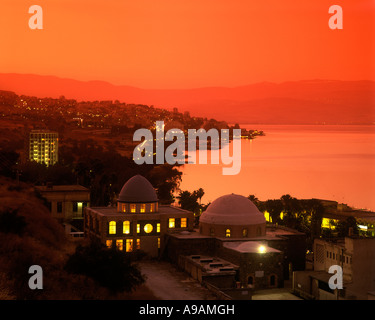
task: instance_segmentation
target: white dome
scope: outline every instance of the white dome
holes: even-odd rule
[[[219,197],[210,204],[206,211],[203,212],[200,218],[200,222],[209,224],[222,225],[256,225],[266,223],[265,217],[249,199],[241,195],[231,194]]]
[[[118,200],[120,202],[136,203],[157,202],[158,200],[155,190],[151,184],[147,179],[140,175],[135,175],[126,182],[122,188],[119,195]]]

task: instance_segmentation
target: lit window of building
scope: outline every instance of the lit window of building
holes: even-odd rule
[[[29,141],[29,159],[36,162],[45,164],[46,166],[53,165],[58,162],[58,133],[49,131],[41,130],[34,130],[30,132]]]
[[[137,233],[140,233],[140,224],[137,224]]]
[[[146,205],[145,204],[141,204],[140,207],[140,212],[143,213],[145,212]]]
[[[141,249],[141,243],[140,239],[136,239],[136,249],[139,250]]]
[[[230,237],[231,235],[231,231],[228,227],[228,229],[226,229],[225,236],[226,237]]]
[[[116,234],[116,222],[114,221],[110,221],[109,224],[109,234]]]
[[[187,218],[181,218],[181,228],[186,228],[187,226]]]
[[[133,250],[133,239],[126,239],[126,252],[132,252]]]
[[[125,234],[129,234],[130,232],[130,221],[124,221],[123,224],[123,233]]]
[[[157,233],[160,233],[160,223],[157,223]]]
[[[175,218],[169,218],[169,228],[175,228]]]
[[[113,244],[112,240],[106,240],[106,244],[107,248],[111,248],[112,246],[112,242]]]
[[[155,203],[151,203],[150,206],[150,212],[154,212],[155,205],[153,204]]]
[[[125,213],[126,211],[126,204],[122,204],[121,211]]]
[[[242,235],[243,237],[247,237],[248,235],[248,229],[246,228],[245,227],[242,231]]]
[[[146,233],[151,233],[153,229],[153,226],[150,224],[146,224],[144,227],[145,234]]]
[[[121,239],[117,240],[116,241],[116,248],[121,251],[123,250],[123,240]]]
[[[160,248],[161,241],[160,238],[157,239],[158,243],[157,241],[158,247],[159,250]]]
[[[130,212],[135,213],[136,211],[136,204],[130,204]]]

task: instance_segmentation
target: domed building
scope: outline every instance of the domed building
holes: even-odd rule
[[[207,282],[216,287],[228,289],[236,299],[242,299],[248,297],[245,289],[249,288],[256,289],[262,289],[282,287],[285,279],[289,279],[292,270],[303,270],[305,266],[305,234],[292,230],[273,225],[268,225],[263,213],[247,198],[241,195],[229,194],[220,197],[213,201],[201,215],[199,221],[199,230],[189,233],[176,233],[168,235],[168,245],[167,249],[168,258],[173,261],[199,281]],[[239,288],[238,292],[232,288]]]
[[[119,250],[123,250],[127,252],[133,252],[137,250],[142,250],[150,256],[155,257],[159,256],[164,245],[164,237],[166,233],[171,233],[177,231],[192,231],[193,227],[194,217],[193,213],[180,208],[166,205],[159,205],[156,191],[148,180],[140,175],[135,175],[124,184],[118,196],[116,207],[95,207],[85,208],[84,215],[84,229],[86,237],[93,237],[97,238],[108,247],[115,247]]]
[[[266,220],[264,216],[250,200],[242,195],[231,194],[222,196],[215,200],[208,206],[207,210],[203,212],[200,218],[200,232],[202,235],[231,238],[253,238],[263,236],[266,234]]]

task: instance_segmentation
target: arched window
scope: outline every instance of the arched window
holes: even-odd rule
[[[110,221],[109,224],[109,234],[116,234],[116,222],[114,221]]]
[[[225,233],[225,237],[231,237],[231,231],[228,227],[228,229],[226,229]]]
[[[123,224],[123,233],[126,234],[130,234],[130,221],[124,221]]]

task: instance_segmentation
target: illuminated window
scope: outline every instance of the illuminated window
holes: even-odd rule
[[[116,222],[114,221],[110,221],[109,224],[109,234],[116,234]]]
[[[140,224],[137,224],[137,233],[140,233]]]
[[[126,204],[122,204],[121,209],[122,212],[126,212]]]
[[[153,229],[153,226],[150,224],[146,224],[144,227],[145,234],[146,233],[151,233]]]
[[[187,218],[181,218],[181,228],[186,228],[187,226]]]
[[[137,212],[136,211],[136,204],[130,204],[130,211],[133,213]]]
[[[133,239],[126,239],[126,252],[132,252],[133,250]]]
[[[125,234],[129,234],[130,232],[130,221],[124,221],[123,224],[123,233]]]
[[[106,240],[106,244],[107,248],[111,248],[112,246],[112,240]]]
[[[141,249],[140,239],[136,239],[136,249],[139,250]]]
[[[175,218],[169,218],[169,228],[175,228]]]
[[[157,233],[160,233],[160,223],[157,223]]]
[[[143,213],[145,212],[146,205],[145,204],[141,204],[140,207],[140,212]]]
[[[150,206],[150,212],[154,212],[154,203],[151,203]]]
[[[226,237],[230,237],[231,235],[231,230],[230,229],[226,229],[225,236]]]
[[[159,237],[158,240],[156,241],[158,241],[157,243],[158,245],[159,250],[160,248],[161,241]]]
[[[242,231],[242,235],[243,237],[247,237],[248,235],[248,229],[244,228]]]
[[[123,240],[121,239],[117,240],[116,241],[116,248],[121,251],[123,250]]]

